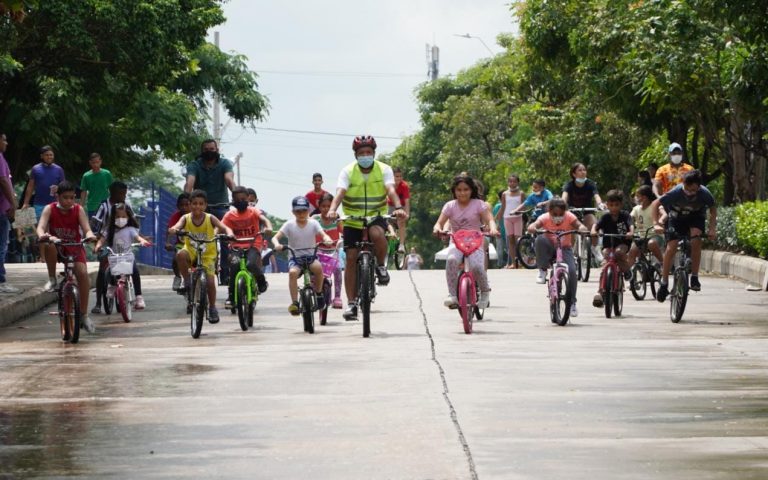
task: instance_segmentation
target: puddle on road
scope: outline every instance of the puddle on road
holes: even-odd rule
[[[207,373],[216,370],[216,367],[210,365],[194,364],[176,364],[169,368],[174,373],[178,375],[195,375]]]

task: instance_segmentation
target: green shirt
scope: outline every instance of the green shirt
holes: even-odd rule
[[[80,188],[88,193],[86,207],[87,212],[95,212],[99,207],[101,203],[109,197],[109,187],[113,181],[113,176],[109,170],[102,168],[97,172],[90,170],[83,175]]]
[[[229,202],[229,192],[225,180],[225,174],[233,171],[233,166],[229,159],[222,157],[210,168],[205,167],[203,159],[199,157],[187,166],[187,176],[191,175],[195,177],[194,189],[200,189],[205,191],[207,195],[209,204],[225,203]]]

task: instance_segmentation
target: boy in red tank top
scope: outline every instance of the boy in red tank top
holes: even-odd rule
[[[91,230],[86,212],[75,200],[75,185],[68,181],[64,181],[58,184],[58,200],[44,207],[37,228],[37,235],[41,241],[47,240],[52,242],[57,240],[68,243],[81,241],[81,231],[85,233],[85,238],[92,241],[96,241],[96,237]],[[80,300],[80,310],[86,316],[82,326],[90,333],[95,333],[95,326],[88,315],[89,281],[84,247],[62,247],[63,254],[72,254],[75,258],[74,270],[78,285]],[[46,285],[47,289],[56,290],[56,266],[58,258],[56,247],[53,243],[47,245],[46,261],[48,269],[49,281]]]

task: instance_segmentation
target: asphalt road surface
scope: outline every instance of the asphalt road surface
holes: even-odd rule
[[[580,315],[564,328],[549,323],[544,286],[534,284],[534,271],[493,271],[491,305],[471,336],[463,334],[458,314],[441,306],[446,290],[443,271],[393,272],[391,285],[381,289],[374,307],[371,338],[363,339],[360,322],[344,322],[338,309],[331,312],[329,324],[305,335],[299,318],[288,315],[287,276],[269,275],[271,288],[260,300],[254,329],[242,333],[235,317],[222,310],[222,323],[204,326],[201,339],[191,339],[181,297],[170,292],[170,277],[143,277],[148,308],[127,325],[117,316],[93,316],[99,330],[71,346],[58,339],[58,320],[43,313],[0,330],[0,478],[485,479],[768,479],[768,294],[746,291],[742,283],[723,278],[703,277],[703,291],[692,295],[683,322],[673,325],[668,318],[668,305],[649,300],[637,302],[627,293],[623,318],[606,319],[591,303],[596,281],[579,285]]]

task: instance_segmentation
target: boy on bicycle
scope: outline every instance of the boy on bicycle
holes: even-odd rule
[[[702,185],[702,175],[700,170],[693,170],[684,174],[682,183],[652,203],[652,215],[656,231],[666,235],[667,244],[663,260],[662,276],[657,294],[657,300],[663,303],[669,293],[668,286],[668,279],[678,244],[679,239],[683,236],[696,237],[691,239],[691,266],[690,289],[694,291],[699,291],[701,286],[698,276],[701,257],[701,236],[705,228],[706,220],[706,210],[709,209],[709,219],[708,238],[713,241],[716,236],[716,228],[717,212],[714,198],[710,191]],[[668,228],[664,233],[664,225],[668,220]],[[665,212],[660,213],[660,205]]]
[[[311,206],[306,197],[300,196],[292,199],[292,212],[295,218],[284,223],[276,235],[272,238],[273,250],[280,252],[284,247],[278,242],[283,238],[288,239],[288,244],[294,251],[295,256],[289,261],[289,290],[292,303],[287,310],[296,317],[300,312],[300,306],[298,302],[298,291],[297,280],[301,275],[303,268],[308,268],[313,276],[313,286],[317,301],[317,306],[320,311],[324,308],[324,297],[322,291],[324,278],[321,265],[315,254],[316,236],[320,236],[325,244],[333,244],[333,240],[328,235],[317,220],[309,217]]]
[[[169,234],[174,235],[184,229],[189,235],[184,237],[184,247],[177,252],[176,256],[179,270],[183,276],[183,291],[187,292],[190,287],[190,279],[189,272],[190,268],[196,261],[197,254],[189,236],[202,240],[212,240],[217,231],[226,233],[229,237],[234,237],[233,231],[214,216],[205,212],[208,206],[207,195],[203,190],[196,189],[190,193],[190,213],[182,216],[177,223],[168,230]],[[206,284],[209,303],[209,323],[219,323],[219,313],[215,306],[216,298],[216,284],[215,280],[217,252],[216,247],[208,244],[202,256],[202,262],[207,278]]]
[[[37,228],[37,233],[39,240],[53,242],[60,240],[65,243],[81,242],[81,230],[87,240],[95,241],[96,237],[91,230],[86,212],[75,200],[75,184],[65,180],[58,184],[58,200],[44,207]],[[88,313],[89,291],[90,287],[87,269],[85,251],[81,245],[77,247],[61,247],[62,254],[75,256],[74,273],[77,280],[79,294],[80,310],[84,316],[83,327],[90,333],[95,333],[95,326]],[[54,251],[49,250],[45,258],[48,265],[48,270],[55,272],[58,254]],[[56,246],[52,244],[46,247],[55,251]]]
[[[236,239],[254,237],[254,241],[240,242],[236,240],[231,246],[246,250],[247,268],[256,280],[259,293],[267,292],[268,284],[262,270],[261,252],[264,241],[260,229],[261,222],[265,221],[264,234],[271,234],[272,224],[266,217],[262,219],[258,209],[249,206],[247,187],[239,186],[232,191],[232,197],[234,209],[226,213],[222,219],[222,223],[233,230]],[[233,294],[235,286],[235,281],[239,260],[234,254],[230,253],[229,259],[232,272],[228,287],[228,295],[225,305],[228,309],[233,308]]]
[[[622,209],[623,203],[623,192],[615,189],[609,191],[606,196],[606,202],[608,213],[604,214],[591,230],[593,248],[597,245],[598,233],[624,235],[626,238],[606,237],[603,241],[603,254],[605,259],[610,254],[609,249],[613,248],[615,257],[621,272],[628,278],[631,265],[628,260],[627,254],[634,236],[634,226],[630,214]],[[598,285],[598,292],[593,299],[593,306],[599,308],[603,307],[603,299],[599,289],[601,281]]]

